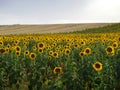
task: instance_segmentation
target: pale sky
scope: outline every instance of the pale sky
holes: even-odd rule
[[[105,22],[120,22],[120,0],[0,0],[0,25],[9,24],[48,24],[65,23],[86,23]]]

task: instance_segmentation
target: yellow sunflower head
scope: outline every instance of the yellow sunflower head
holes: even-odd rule
[[[40,54],[43,53],[43,49],[41,48],[39,48],[38,51]]]
[[[115,42],[111,45],[115,48],[119,47],[118,46],[118,43],[116,42]]]
[[[36,58],[36,54],[34,53],[30,53],[29,57],[30,57],[31,60],[34,60]]]
[[[87,55],[91,54],[91,49],[90,48],[86,48],[84,51],[85,54]]]
[[[65,49],[65,54],[68,55],[70,54],[70,49]]]
[[[118,39],[119,43],[120,41],[120,36]]]
[[[9,48],[12,46],[9,44],[7,44],[6,47]]]
[[[3,46],[3,41],[0,41],[0,46]]]
[[[106,53],[108,54],[112,54],[113,56],[114,52],[114,47],[112,46],[108,46],[106,49]]]
[[[5,46],[5,51],[8,52],[10,51],[10,48],[6,47]]]
[[[21,51],[21,47],[20,46],[16,46],[15,49],[15,50],[20,52]]]
[[[85,45],[85,41],[83,39],[80,43],[81,45]]]
[[[79,48],[79,44],[74,44],[74,48],[78,49]]]
[[[20,51],[16,51],[16,55],[19,56],[20,56]]]
[[[70,47],[71,46],[67,45],[63,47],[66,49],[69,49]]]
[[[24,56],[28,56],[29,55],[29,51],[27,50],[25,51],[24,52]]]
[[[33,51],[36,51],[37,49],[36,45],[35,47],[34,45],[32,48]]]
[[[53,51],[49,51],[49,55],[53,55]]]
[[[19,40],[15,40],[14,43],[19,44]]]
[[[81,57],[82,57],[86,54],[84,52],[80,52],[79,55]]]
[[[0,53],[5,54],[5,52],[6,52],[4,48],[0,48]]]
[[[62,72],[62,67],[55,67],[53,71],[55,74],[61,74]]]
[[[102,63],[98,62],[97,62],[93,64],[93,68],[97,71],[101,71],[102,69]]]
[[[38,48],[44,48],[45,46],[45,44],[43,43],[39,43],[37,44]]]
[[[56,58],[58,57],[58,52],[54,52],[52,56]]]

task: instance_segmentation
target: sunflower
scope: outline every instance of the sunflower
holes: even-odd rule
[[[9,48],[12,46],[9,44],[7,44],[6,47]]]
[[[90,48],[86,48],[84,51],[85,54],[87,55],[91,54],[91,49]]]
[[[32,49],[34,51],[36,51],[37,47],[35,46],[33,46]]]
[[[108,46],[106,49],[106,53],[109,54],[114,54],[114,47],[112,46]]]
[[[106,45],[105,44],[105,42],[102,42],[102,46]]]
[[[3,46],[3,41],[0,41],[0,46]]]
[[[57,73],[60,74],[62,73],[62,67],[55,67],[53,71],[56,75]]]
[[[47,51],[49,48],[47,45],[46,47]]]
[[[19,44],[19,41],[17,40],[15,41],[14,42],[14,43]]]
[[[45,44],[43,43],[39,43],[37,44],[38,48],[44,48],[45,46]]]
[[[27,50],[25,51],[24,52],[24,56],[28,56],[29,55],[29,51]]]
[[[20,56],[20,51],[16,51],[16,55],[19,56]]]
[[[43,49],[41,48],[39,48],[38,51],[40,54],[43,53]]]
[[[56,52],[60,52],[60,49],[58,48],[56,48]]]
[[[15,49],[17,51],[21,51],[21,47],[20,46],[16,46]]]
[[[61,52],[65,51],[61,49],[60,52]]]
[[[72,45],[69,43],[68,42],[66,46],[70,47]]]
[[[15,47],[18,45],[15,43],[13,43],[12,46]]]
[[[24,41],[23,44],[25,46],[29,44],[27,41]]]
[[[54,48],[56,45],[56,43],[53,43]]]
[[[5,47],[5,52],[9,52],[11,50],[7,47]]]
[[[65,45],[64,48],[65,49],[69,49],[69,46]]]
[[[102,63],[98,62],[97,62],[93,64],[93,68],[97,71],[101,71],[102,69]]]
[[[83,39],[80,43],[81,45],[85,45],[85,41]]]
[[[30,53],[29,57],[30,57],[31,60],[34,60],[36,58],[36,54],[34,53]]]
[[[56,58],[58,57],[58,52],[55,52],[51,55]]]
[[[49,55],[53,55],[53,51],[49,51]]]
[[[80,52],[79,55],[81,57],[82,57],[86,54],[84,52]]]
[[[119,43],[120,41],[120,36],[118,39]]]
[[[5,49],[1,48],[0,49],[0,53],[4,54],[6,52]]]
[[[78,49],[80,47],[78,46],[80,45],[76,44],[75,43],[74,48]]]
[[[118,46],[118,43],[116,42],[115,42],[111,45],[115,48],[119,47]]]
[[[65,49],[65,51],[64,51],[66,55],[69,55],[70,53],[70,49]]]

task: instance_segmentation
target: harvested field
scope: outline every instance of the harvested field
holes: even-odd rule
[[[16,25],[1,25],[0,28],[0,33],[1,35],[10,34],[27,34],[36,33],[34,34],[41,33],[52,33],[67,32],[78,31],[87,29],[91,28],[95,28],[105,26],[111,24],[109,23],[84,23],[86,24],[82,23],[84,24],[52,24],[38,25],[18,25],[20,24]]]

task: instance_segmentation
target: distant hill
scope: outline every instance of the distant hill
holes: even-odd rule
[[[115,24],[109,23],[83,23],[81,24],[53,24],[37,25],[18,25],[20,24],[12,25],[0,25],[0,35],[13,34],[30,34],[35,33],[33,34],[44,33],[52,33],[67,32],[75,32],[73,33],[77,32],[81,32],[79,31],[85,32],[89,32],[89,28],[91,33],[91,30],[93,30],[93,28],[100,28],[106,26],[113,25]],[[95,31],[97,30],[95,29],[94,29]],[[113,29],[115,29],[114,27]],[[83,31],[84,30],[86,31]]]
[[[115,23],[117,24],[110,24],[102,27],[94,28],[89,28],[85,30],[79,31],[75,31],[70,33],[113,33],[117,32],[115,33],[120,32],[120,23]]]

